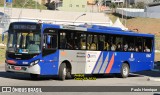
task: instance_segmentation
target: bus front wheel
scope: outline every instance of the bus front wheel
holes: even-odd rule
[[[127,78],[129,75],[130,69],[128,64],[127,63],[123,63],[121,69],[121,77],[123,78]]]
[[[64,63],[62,63],[59,69],[59,79],[61,80],[65,80],[66,78],[66,73],[67,75],[66,68],[66,64]]]

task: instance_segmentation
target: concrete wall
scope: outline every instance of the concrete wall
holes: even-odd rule
[[[128,4],[130,1],[130,3],[135,4],[138,2],[144,2],[146,4],[151,3],[155,0],[127,0]]]
[[[59,11],[43,10],[42,11],[34,9],[25,9],[13,8],[12,11],[12,15],[10,20],[11,22],[18,21],[25,21],[38,22],[38,20],[43,20],[41,21],[46,22],[58,24],[73,24],[73,21],[74,22],[74,24],[78,25],[78,24],[82,24],[86,23],[102,25],[107,26],[111,26],[111,21],[108,16],[107,16],[103,13],[95,13],[79,12],[71,12]],[[81,17],[75,22],[74,21],[75,21],[76,18],[81,15],[83,14],[86,13],[86,15]],[[4,10],[4,9],[2,6],[0,9],[0,12],[3,12]],[[22,12],[20,16],[20,14],[21,10]],[[17,18],[21,17],[20,18],[20,19]]]
[[[111,2],[118,3],[119,2],[123,2],[124,4],[125,0],[111,0]]]
[[[120,8],[117,8],[116,11],[116,13],[123,14],[124,16],[133,17],[142,17],[155,18],[160,18],[160,12],[144,12],[144,9],[128,9],[122,8],[124,9]]]
[[[155,6],[149,7],[146,8],[146,12],[154,13],[158,12],[156,13],[160,13],[160,4],[159,6]]]

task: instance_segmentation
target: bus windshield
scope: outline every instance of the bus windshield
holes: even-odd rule
[[[34,53],[40,53],[41,51],[40,47],[41,45],[41,39],[40,41],[41,36],[39,32],[32,31],[26,32],[28,31],[18,31],[12,30],[14,31],[9,31],[8,40],[7,50],[8,52],[23,53],[33,54]]]

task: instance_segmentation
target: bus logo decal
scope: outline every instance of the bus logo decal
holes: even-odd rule
[[[146,58],[150,58],[151,56],[151,54],[146,54]]]
[[[131,55],[129,59],[129,61],[134,61],[135,59],[133,53],[131,53]]]
[[[94,54],[89,54],[88,53],[87,58],[96,58],[96,55]]]

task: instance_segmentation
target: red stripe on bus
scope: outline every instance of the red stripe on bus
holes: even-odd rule
[[[106,73],[110,73],[112,67],[114,62],[114,54],[113,54],[108,66],[106,70]]]

